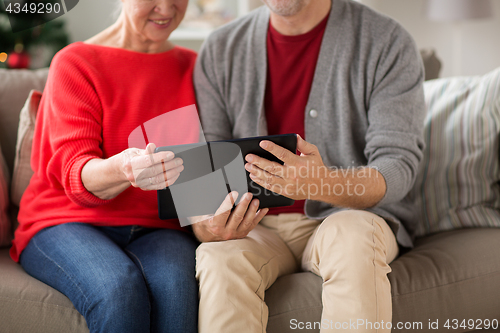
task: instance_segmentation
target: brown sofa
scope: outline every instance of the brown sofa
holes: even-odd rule
[[[394,327],[400,322],[415,328],[392,329],[393,331],[438,332],[442,331],[465,332],[474,330],[460,327],[456,330],[442,329],[446,320],[493,319],[500,320],[500,229],[465,229],[428,236],[417,240],[415,248],[401,256],[391,264],[392,272],[389,276],[392,286]],[[84,318],[74,308],[69,300],[59,292],[26,274],[20,265],[13,262],[8,255],[8,248],[1,248],[0,253],[0,332],[88,332]],[[293,329],[292,320],[296,323],[319,322],[321,318],[321,278],[310,273],[301,272],[281,277],[265,294],[270,313],[268,332],[277,333],[300,331],[319,333],[319,329],[303,330]],[[0,70],[0,144],[11,172],[13,166],[19,113],[31,89],[43,90],[48,70],[27,71],[23,70]],[[429,322],[439,321],[440,330],[429,329]],[[11,207],[12,218],[16,216],[16,207]],[[428,78],[438,76],[434,73],[427,71]],[[431,59],[431,65],[437,68],[435,59]]]

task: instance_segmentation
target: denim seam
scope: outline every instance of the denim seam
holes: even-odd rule
[[[150,316],[152,311],[151,307],[152,295],[150,290],[148,284],[145,271],[141,261],[140,260],[134,253],[129,250],[125,248],[124,251],[125,251],[135,258],[139,264],[141,268],[141,273],[142,271],[143,278],[146,284],[149,301],[150,303],[149,310]]]
[[[84,297],[86,305],[89,303],[88,299],[80,287],[71,277],[57,262],[46,254],[37,244],[37,242],[35,238],[33,238],[33,243],[38,250],[42,253],[45,258],[55,264],[66,276],[74,285],[80,292],[83,297]]]
[[[138,262],[141,268],[142,273],[145,278],[146,274],[143,266],[141,261],[140,260],[134,253],[127,249],[123,249],[126,251],[134,257]]]
[[[130,242],[133,236],[134,232],[134,227],[133,225],[130,229],[130,231],[127,243],[131,243]]]

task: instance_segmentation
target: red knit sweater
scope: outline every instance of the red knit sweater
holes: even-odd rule
[[[192,78],[192,73],[196,56],[194,52],[179,47],[167,52],[155,54],[147,54],[115,48],[86,44],[79,42],[71,45],[59,52],[53,60],[47,82],[38,113],[34,134],[31,164],[34,174],[20,204],[19,223],[10,253],[13,260],[18,261],[21,253],[33,236],[43,228],[69,222],[83,222],[101,226],[141,225],[145,227],[181,229],[177,221],[163,221],[158,218],[156,191],[146,191],[130,187],[112,200],[102,200],[86,190],[81,181],[81,169],[92,158],[107,158],[129,148],[129,136],[134,129],[151,119],[170,111],[196,103]]]

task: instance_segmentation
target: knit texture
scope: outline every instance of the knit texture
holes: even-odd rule
[[[328,19],[328,15],[312,30],[304,34],[293,36],[282,35],[269,24],[267,39],[267,79],[264,103],[268,134],[272,135],[294,133],[299,135],[307,140],[305,136],[305,127],[303,113],[309,97],[322,40]],[[273,207],[269,209],[268,215],[276,215],[286,213],[297,213],[304,214],[305,200],[296,200],[292,206],[280,207]]]
[[[323,39],[309,98],[303,113],[306,139],[317,146],[326,165],[339,168],[354,168],[366,165],[377,169],[385,179],[388,190],[379,205],[369,210],[385,219],[396,234],[399,243],[404,246],[412,246],[412,238],[418,221],[415,217],[415,206],[402,200],[413,186],[423,154],[424,141],[422,131],[425,108],[423,90],[424,70],[420,55],[412,38],[397,22],[351,0],[334,0]],[[195,70],[195,84],[202,122],[207,140],[247,137],[267,134],[264,104],[267,67],[266,39],[270,13],[266,6],[248,15],[219,29],[208,38],[200,52]],[[321,219],[341,209],[322,202],[307,200],[305,207],[306,214],[312,218]]]
[[[166,113],[195,103],[192,75],[196,54],[189,50],[177,47],[170,51],[156,54],[147,54],[122,49],[86,44],[80,42],[71,45],[59,52],[53,60],[37,118],[33,142],[31,164],[34,174],[20,204],[19,223],[10,253],[12,258],[17,261],[21,252],[36,233],[44,228],[68,222],[83,222],[101,226],[136,225],[159,228],[180,228],[177,221],[161,221],[158,216],[156,191],[146,191],[130,187],[112,200],[102,200],[86,190],[81,179],[81,172],[85,164],[92,158],[108,158],[128,148],[128,139],[133,130],[149,120]]]

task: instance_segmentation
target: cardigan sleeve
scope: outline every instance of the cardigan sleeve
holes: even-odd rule
[[[228,116],[225,102],[221,92],[223,91],[221,73],[216,70],[217,64],[214,60],[215,58],[213,54],[217,44],[219,43],[211,41],[212,35],[204,44],[198,56],[194,71],[194,82],[198,106],[202,125],[205,136],[208,141],[223,140],[232,138],[232,125]]]
[[[45,135],[42,135],[42,140],[48,140],[50,146],[43,145],[44,149],[49,149],[51,155],[47,161],[46,175],[52,186],[62,187],[70,200],[83,207],[92,207],[106,203],[109,200],[102,200],[87,190],[82,182],[81,173],[84,166],[89,160],[96,158],[103,158],[102,145],[102,110],[99,98],[94,85],[95,75],[83,56],[77,53],[73,47],[59,53],[54,59],[52,63],[45,93],[42,113]]]
[[[366,146],[364,152],[368,160],[368,166],[375,168],[381,173],[385,180],[387,189],[384,197],[376,206],[380,206],[398,202],[404,198],[413,185],[417,175],[419,164],[423,157],[424,142],[422,133],[425,114],[425,104],[423,90],[424,72],[422,62],[413,39],[404,29],[397,24],[385,42],[385,47],[376,63],[373,87],[368,105],[368,119],[369,125],[366,135]]]

